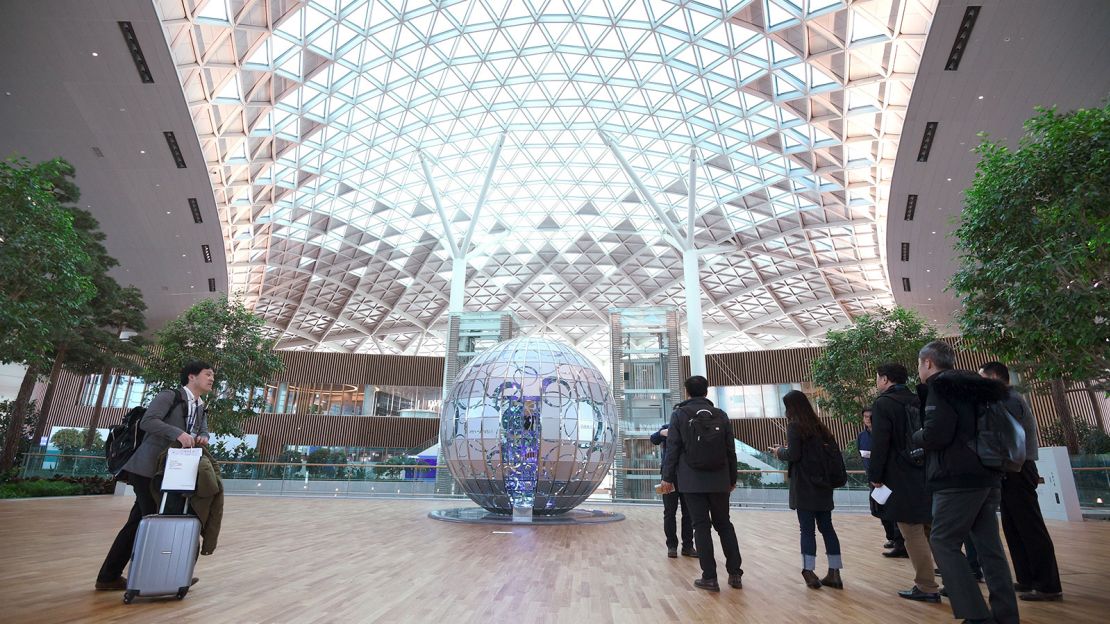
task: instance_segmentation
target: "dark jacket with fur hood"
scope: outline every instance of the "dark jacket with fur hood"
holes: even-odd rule
[[[976,432],[976,407],[979,403],[1005,400],[1008,396],[1007,387],[1000,382],[984,378],[973,372],[960,370],[946,370],[932,376],[926,384],[918,384],[918,390],[922,407],[923,428],[914,435],[914,439],[926,450],[926,483],[930,492],[956,488],[1000,487],[1002,472],[983,466],[974,450],[968,443],[974,439]]]

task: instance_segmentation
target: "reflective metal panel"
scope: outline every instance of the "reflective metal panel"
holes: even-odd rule
[[[598,369],[573,348],[547,339],[524,337],[501,343],[478,355],[458,376],[445,399],[441,416],[441,442],[447,466],[470,498],[489,511],[509,514],[515,506],[531,507],[536,515],[562,514],[578,505],[595,490],[612,464],[617,430],[617,413],[609,386]]]

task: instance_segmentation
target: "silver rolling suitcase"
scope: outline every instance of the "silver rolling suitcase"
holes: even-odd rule
[[[163,493],[159,514],[146,515],[141,521],[137,529],[127,581],[127,588],[123,598],[124,604],[130,604],[136,596],[164,596],[173,595],[182,600],[189,590],[198,553],[201,524],[197,517],[189,515],[161,515],[165,509],[167,494]],[[184,512],[188,513],[188,499],[186,498]]]

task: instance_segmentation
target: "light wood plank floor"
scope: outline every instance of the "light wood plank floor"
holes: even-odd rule
[[[808,590],[800,579],[794,516],[786,512],[733,511],[744,560],[744,589],[711,594],[690,586],[699,573],[696,558],[666,559],[658,507],[621,507],[628,520],[601,526],[510,528],[442,523],[425,518],[428,510],[453,504],[429,501],[229,497],[219,547],[214,555],[201,558],[196,571],[201,580],[185,600],[141,601],[123,606],[120,592],[92,592],[93,579],[108,545],[131,502],[122,496],[0,501],[0,622],[297,622],[428,622],[439,624],[462,622],[748,622],[793,624],[803,622],[950,622],[950,606],[910,603],[893,594],[912,585],[909,561],[880,557],[882,537],[878,521],[865,515],[839,514],[833,516],[844,548],[846,590]],[[1110,523],[1088,522],[1080,524],[1051,523],[1063,578],[1065,603],[1021,604],[1023,623],[1106,622],[1106,580],[1110,575]]]

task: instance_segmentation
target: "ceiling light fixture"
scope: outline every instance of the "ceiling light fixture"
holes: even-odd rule
[[[99,56],[97,52],[92,52],[90,56],[97,57]]]

